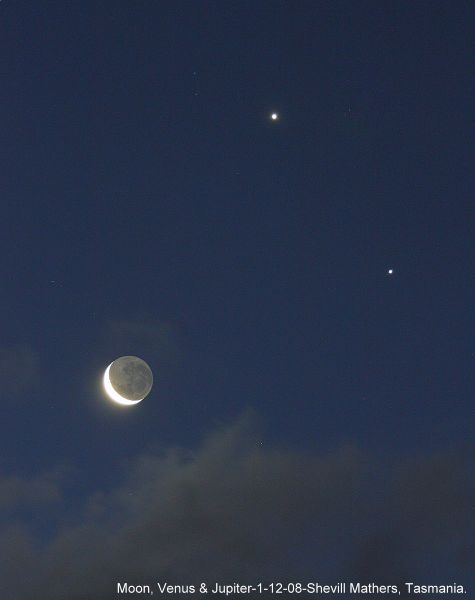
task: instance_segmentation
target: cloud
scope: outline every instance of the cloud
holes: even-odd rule
[[[12,512],[18,512],[32,507],[36,508],[41,505],[48,505],[59,501],[62,495],[61,486],[56,473],[43,474],[28,479],[16,476],[0,477],[0,516],[8,515]]]
[[[120,355],[129,354],[135,354],[146,357],[150,360],[154,360],[165,366],[174,366],[180,361],[181,353],[178,330],[176,326],[172,323],[156,319],[149,315],[143,314],[132,318],[109,321],[106,326],[105,338],[107,346],[111,348]]]
[[[76,510],[54,510],[59,517],[53,533],[45,540],[21,522],[0,531],[0,551],[15,559],[0,564],[0,584],[5,586],[2,596],[20,600],[105,599],[116,597],[116,582],[147,583],[166,581],[177,584],[187,583],[278,580],[331,581],[377,581],[393,583],[406,580],[445,581],[467,578],[470,571],[466,557],[473,534],[473,488],[469,481],[474,462],[462,453],[453,452],[386,464],[350,446],[320,455],[259,445],[251,416],[247,415],[231,425],[209,434],[197,450],[172,449],[163,454],[143,454],[127,464],[121,485],[111,490],[98,490],[84,499]]]
[[[0,377],[2,381],[1,392],[2,400],[8,400],[17,397],[30,388],[39,374],[39,362],[37,354],[30,348],[26,345],[19,344],[11,346],[0,348]]]

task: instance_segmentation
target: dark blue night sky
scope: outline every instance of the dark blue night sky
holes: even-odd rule
[[[89,520],[98,500],[133,531],[155,531],[152,515],[146,526],[116,499],[129,496],[150,506],[163,486],[172,497],[169,535],[182,540],[172,553],[160,547],[163,531],[146,544],[172,562],[130,570],[138,582],[167,576],[183,584],[186,572],[202,577],[216,567],[216,577],[257,580],[247,563],[257,561],[228,534],[228,546],[205,547],[193,537],[208,563],[184,572],[174,566],[174,551],[196,566],[189,530],[173,511],[200,518],[199,490],[207,490],[216,505],[203,530],[204,540],[216,535],[212,518],[226,505],[233,481],[254,508],[262,488],[241,474],[246,460],[274,492],[276,512],[234,506],[227,522],[254,523],[252,529],[273,530],[272,518],[299,514],[316,535],[298,548],[287,530],[279,532],[286,547],[259,570],[278,579],[290,551],[296,572],[305,579],[413,581],[419,575],[428,584],[443,570],[443,581],[469,584],[466,557],[453,564],[445,556],[469,557],[465,535],[474,525],[468,511],[472,465],[474,367],[473,204],[473,5],[468,2],[294,2],[20,1],[0,2],[1,133],[1,309],[0,368],[2,388],[0,499],[0,540],[15,565],[5,577],[11,600],[30,598],[31,589],[18,589],[21,567],[36,581],[57,581],[57,588],[41,588],[46,598],[115,598],[115,581],[124,575],[113,561],[92,579],[94,587],[72,593],[70,571],[57,565],[60,554],[101,555],[95,535],[126,549],[119,526]],[[352,535],[318,531],[318,480],[326,489],[353,478],[334,467],[342,453],[364,469],[364,488],[388,489],[395,478],[403,484],[385,500],[371,492],[375,524],[366,525],[346,507],[322,520],[343,519]],[[151,395],[127,411],[110,403],[101,389],[101,375],[111,360],[131,353],[149,362],[156,380]],[[441,509],[424,527],[420,548],[409,533],[391,553],[387,568],[367,557],[384,551],[395,537],[384,528],[399,511],[417,522],[427,513],[424,501]],[[45,552],[45,563],[33,570],[21,537],[25,527]],[[214,490],[215,471],[207,452],[219,455],[228,485]],[[335,551],[308,570],[303,555],[320,557],[317,538]],[[243,455],[226,458],[228,438],[245,437]],[[317,487],[301,491],[310,506],[290,505],[288,500],[312,479]],[[389,529],[414,531],[414,523],[398,526],[396,516]],[[140,470],[139,484],[127,479],[130,468]],[[339,495],[360,499],[362,491],[353,489]],[[404,546],[404,569],[393,557]],[[374,545],[363,536],[374,525]],[[184,496],[172,486],[184,481]]]

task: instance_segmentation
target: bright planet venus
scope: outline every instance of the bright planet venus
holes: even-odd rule
[[[142,401],[150,393],[153,383],[153,375],[151,369],[145,361],[135,356],[122,356],[111,363],[105,371],[103,379],[104,388],[108,396],[115,402],[122,405],[133,405]]]

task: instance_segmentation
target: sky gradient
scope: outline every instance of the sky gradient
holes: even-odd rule
[[[470,86],[474,8],[469,2],[135,2],[38,2],[0,2],[1,109],[1,315],[0,545],[11,558],[0,575],[11,598],[42,600],[39,584],[46,599],[113,598],[115,581],[129,573],[131,578],[176,581],[211,576],[233,579],[297,577],[313,580],[435,580],[470,584],[470,534],[473,530],[473,395],[474,389],[473,94]],[[105,367],[122,354],[145,359],[154,372],[154,389],[143,403],[125,410],[108,402],[100,385]],[[32,576],[25,588],[16,588],[26,571]],[[32,559],[40,547],[43,563]]]

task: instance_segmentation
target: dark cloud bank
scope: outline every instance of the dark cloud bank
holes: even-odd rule
[[[18,478],[0,479],[0,507],[3,517],[0,532],[0,597],[13,600],[104,600],[116,597],[116,582],[190,584],[208,581],[253,583],[266,580],[335,581],[449,583],[456,581],[468,585],[473,561],[474,515],[473,462],[466,452],[454,452],[387,463],[349,447],[320,456],[261,446],[254,435],[253,420],[248,415],[231,426],[220,429],[207,437],[197,451],[172,450],[163,455],[142,455],[126,467],[123,483],[115,489],[98,491],[82,501],[73,511],[65,498],[60,475],[49,474],[28,481]],[[38,527],[44,519],[47,528]]]

